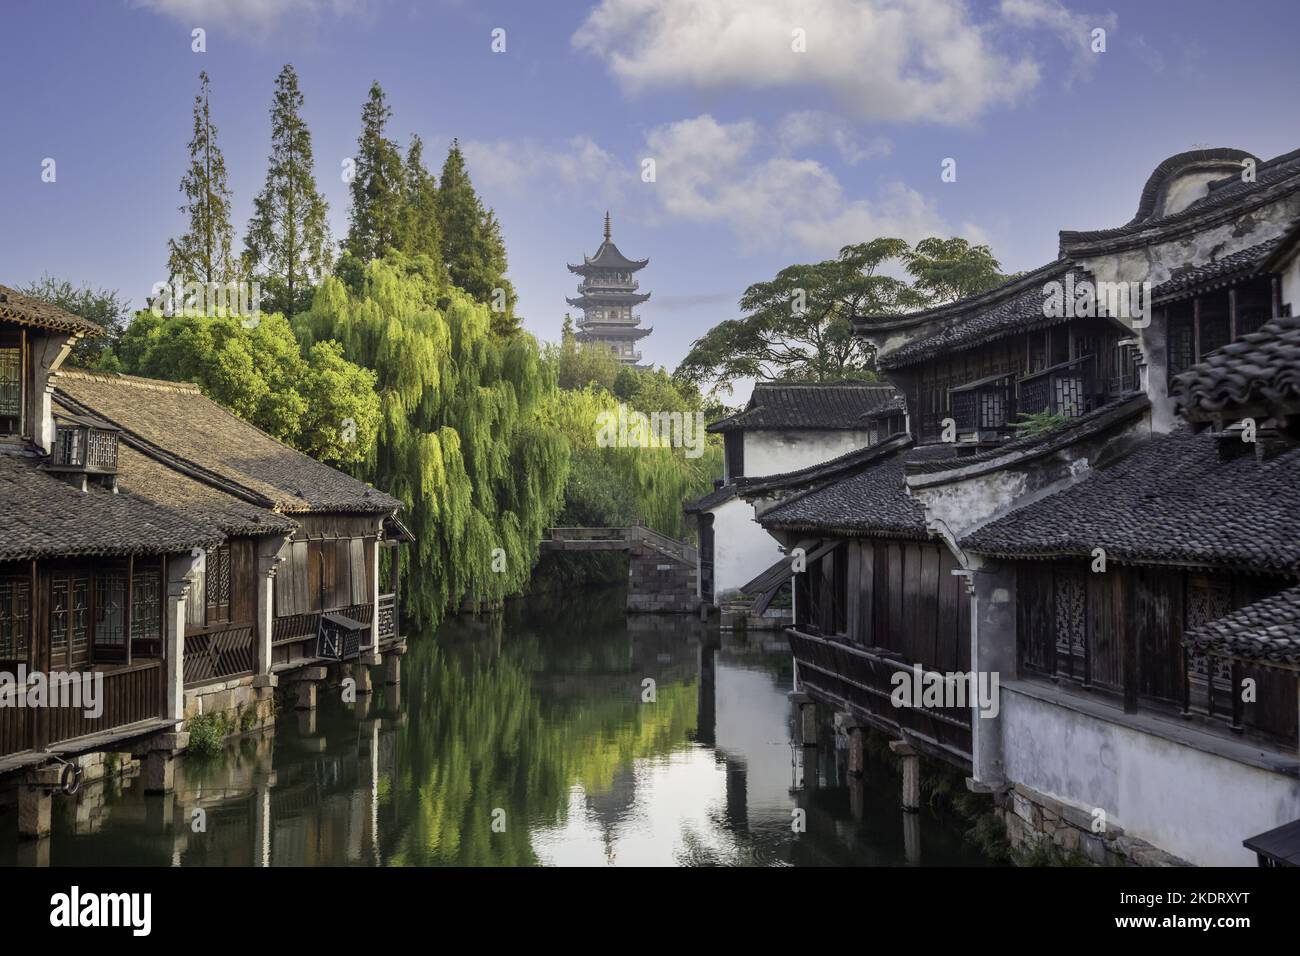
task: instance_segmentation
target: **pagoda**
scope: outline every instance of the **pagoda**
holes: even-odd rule
[[[632,276],[648,264],[649,259],[633,260],[623,255],[612,241],[610,215],[605,214],[604,239],[593,257],[585,257],[581,265],[568,264],[568,270],[582,277],[578,297],[565,299],[569,304],[582,309],[582,316],[577,323],[576,339],[583,343],[600,342],[609,347],[620,361],[635,366],[642,358],[635,346],[636,341],[650,334],[652,328],[640,328],[641,316],[633,314],[633,307],[649,299],[651,294],[638,292],[639,283]]]

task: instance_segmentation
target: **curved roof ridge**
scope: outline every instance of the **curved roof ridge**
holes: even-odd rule
[[[196,383],[184,382],[174,382],[131,375],[118,372],[100,372],[84,369],[67,368],[58,370],[54,375],[56,379],[66,378],[76,380],[110,382],[148,390],[191,394],[202,394],[202,390]]]

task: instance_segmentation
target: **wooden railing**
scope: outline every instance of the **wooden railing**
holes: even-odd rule
[[[1014,376],[1010,373],[1004,373],[950,389],[949,396],[951,412],[959,433],[982,431],[996,431],[1006,429],[1013,417],[1014,401]]]
[[[972,749],[972,711],[969,707],[955,708],[894,705],[891,699],[895,689],[894,675],[901,671],[911,680],[912,664],[890,653],[862,648],[845,642],[807,633],[796,628],[787,628],[786,633],[797,664],[800,689],[851,712],[887,733],[907,737],[935,755],[969,767]]]
[[[51,744],[163,716],[163,662],[159,660],[148,660],[103,673],[102,714],[97,718],[87,717],[82,708],[48,708],[38,713],[48,714],[47,740]]]
[[[321,615],[318,611],[300,614],[283,616],[274,618],[272,630],[272,645],[293,642],[316,636]],[[337,613],[368,625],[372,622],[373,604],[363,604],[334,609],[330,609],[331,613]]]
[[[398,639],[398,621],[395,592],[390,594],[380,595],[378,603],[378,643],[383,644],[390,643]]]
[[[255,632],[252,625],[244,625],[217,632],[189,635],[185,639],[183,678],[185,685],[210,682],[252,673],[256,665],[255,644]]]

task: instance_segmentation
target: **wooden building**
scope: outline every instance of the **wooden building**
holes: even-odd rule
[[[811,545],[805,581],[795,574],[797,624],[789,631],[802,688],[824,703],[882,727],[880,666],[999,677],[1000,706],[968,718],[969,736],[954,758],[923,713],[894,715],[894,734],[970,770],[970,786],[993,794],[1013,844],[1047,839],[1102,863],[1243,863],[1276,850],[1278,839],[1247,850],[1242,839],[1300,818],[1294,595],[1300,580],[1300,449],[1295,445],[1300,348],[1289,317],[1300,298],[1300,150],[1262,162],[1237,149],[1204,149],[1172,156],[1152,171],[1133,220],[1116,229],[1061,233],[1058,259],[979,296],[906,316],[857,316],[854,329],[877,349],[879,366],[905,398],[911,448],[897,452],[897,495],[911,504],[922,531],[913,540],[886,529],[902,510],[870,475],[888,467],[874,461],[775,496],[758,518],[786,547]],[[969,655],[942,655],[951,598],[932,585],[945,573],[961,585]],[[1043,430],[1018,431],[1016,419],[1046,411],[1054,417]]]
[[[88,752],[133,749],[165,755],[146,785],[168,789],[170,757],[183,743],[183,720],[199,713],[253,711],[258,726],[270,718],[270,693],[278,678],[333,659],[377,663],[386,649],[400,650],[395,594],[381,594],[379,550],[410,539],[397,518],[399,501],[276,441],[204,397],[196,386],[60,368],[77,337],[98,332],[93,324],[0,286],[0,644],[0,680],[9,694],[0,710],[0,772],[20,781],[20,823],[30,836],[48,832],[49,773]],[[35,695],[36,682],[59,677],[76,684],[103,681],[99,706],[53,706]],[[351,646],[331,641],[331,625],[353,636]]]

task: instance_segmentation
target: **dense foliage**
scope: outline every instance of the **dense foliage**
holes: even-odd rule
[[[795,264],[780,271],[773,280],[751,284],[738,303],[745,316],[721,322],[696,341],[675,373],[684,382],[726,391],[738,378],[771,381],[833,381],[874,378],[874,351],[864,339],[853,334],[852,317],[898,314],[983,291],[1006,280],[987,246],[972,247],[963,239],[925,239],[911,249],[903,239],[879,238],[843,247],[838,257],[813,264]],[[911,275],[911,281],[890,274],[890,269]]]
[[[490,312],[459,289],[445,285],[431,259],[394,253],[366,264],[355,288],[331,276],[320,285],[311,309],[295,318],[295,328],[306,349],[331,340],[339,342],[347,359],[374,371],[383,413],[376,444],[358,474],[405,501],[405,519],[417,540],[407,551],[402,580],[407,614],[419,622],[438,622],[445,610],[465,602],[495,602],[526,587],[542,531],[558,514],[569,469],[569,450],[562,431],[540,414],[554,385],[534,339],[526,333],[504,338],[492,334]]]
[[[344,360],[341,346],[330,342],[315,343],[303,351],[287,321],[279,314],[264,315],[256,324],[231,317],[184,314],[166,317],[147,311],[139,313],[123,335],[112,367],[147,377],[198,383],[206,395],[278,439],[324,461],[339,465],[363,461],[377,436],[381,412],[373,371]]]

